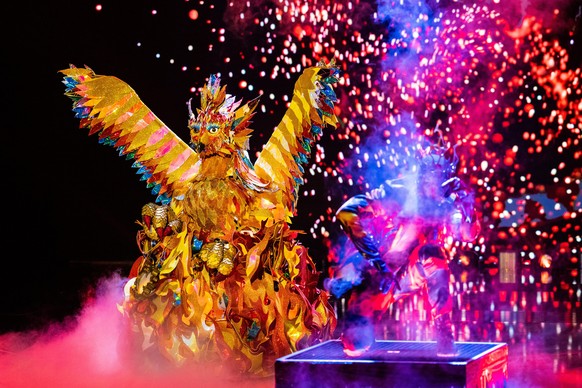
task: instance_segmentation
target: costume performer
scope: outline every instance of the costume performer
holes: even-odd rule
[[[417,176],[387,182],[365,194],[357,195],[346,201],[337,212],[337,219],[359,253],[360,262],[349,256],[336,270],[337,274],[326,281],[326,286],[337,298],[352,288],[344,320],[345,324],[342,337],[345,353],[352,355],[358,355],[366,351],[374,342],[373,322],[394,302],[415,292],[426,291],[436,332],[437,353],[443,356],[456,354],[451,324],[452,300],[449,289],[450,272],[448,267],[449,253],[445,248],[445,238],[450,235],[465,242],[474,240],[481,229],[475,215],[473,197],[459,178],[454,176],[458,159],[454,150],[436,145],[422,150]],[[342,269],[354,263],[360,272],[357,278],[342,275]]]
[[[332,109],[336,98],[331,85],[337,82],[339,72],[334,64],[320,63],[304,70],[296,82],[292,100],[283,118],[253,164],[248,155],[249,124],[258,103],[258,98],[242,105],[221,86],[219,77],[213,74],[201,92],[201,106],[194,111],[188,101],[189,114],[190,147],[157,118],[126,83],[114,77],[96,75],[91,69],[73,67],[62,71],[67,95],[74,101],[73,110],[81,121],[80,126],[99,136],[100,141],[116,148],[124,156],[135,161],[134,165],[157,197],[156,201],[143,206],[137,240],[142,256],[135,262],[125,289],[125,298],[120,306],[143,352],[161,354],[181,366],[190,362],[203,362],[207,365],[225,365],[238,371],[259,376],[272,374],[276,358],[331,337],[337,321],[326,291],[317,288],[319,274],[306,248],[296,240],[298,231],[290,229],[291,218],[295,215],[299,188],[311,148],[325,127],[333,127],[338,123]]]

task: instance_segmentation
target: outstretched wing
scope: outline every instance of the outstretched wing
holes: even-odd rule
[[[335,93],[331,85],[338,81],[339,70],[333,62],[327,65],[320,63],[316,66],[305,69],[295,84],[292,100],[283,118],[262,150],[254,165],[257,175],[266,180],[271,181],[273,186],[277,188],[277,203],[282,203],[289,218],[295,214],[295,208],[298,197],[298,190],[303,181],[304,168],[311,154],[311,147],[321,134],[323,129],[328,126],[336,126],[337,119],[334,113],[334,104],[337,100]]]
[[[101,143],[115,147],[125,158],[136,160],[133,165],[157,197],[157,201],[166,204],[173,197],[181,194],[185,184],[197,174],[199,158],[195,152],[160,120],[153,113],[141,100],[130,86],[116,77],[96,75],[89,67],[77,68],[71,65],[71,68],[60,71],[64,76],[65,94],[73,100],[73,110],[80,119],[80,127],[89,129],[89,135],[97,134]]]

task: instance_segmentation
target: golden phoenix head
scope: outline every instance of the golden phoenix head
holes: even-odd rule
[[[231,155],[238,150],[247,150],[249,137],[252,130],[248,128],[251,118],[258,103],[258,97],[241,106],[241,101],[226,93],[226,86],[220,86],[220,79],[219,75],[211,74],[208,83],[201,89],[201,105],[196,110],[196,115],[192,110],[191,101],[188,101],[189,117],[188,125],[190,132],[192,148],[204,158],[216,155],[227,156]]]

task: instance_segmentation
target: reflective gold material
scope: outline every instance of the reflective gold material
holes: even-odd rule
[[[220,268],[219,272],[224,275],[229,275],[234,266],[233,262],[237,252],[234,246],[226,241],[216,239],[215,241],[205,244],[200,251],[199,256],[202,261],[206,263],[207,267],[211,269],[216,269]]]
[[[305,247],[295,240],[297,232],[290,229],[290,220],[296,213],[298,187],[302,182],[303,168],[322,129],[335,126],[337,121],[333,113],[334,94],[330,84],[337,82],[338,71],[334,64],[321,64],[303,71],[295,85],[292,101],[283,118],[253,164],[248,155],[249,124],[258,103],[256,99],[244,105],[228,94],[217,76],[213,76],[202,90],[200,108],[190,112],[189,125],[192,148],[182,141],[151,112],[128,85],[115,77],[96,75],[90,68],[63,70],[68,95],[74,100],[74,109],[81,117],[81,126],[117,147],[120,153],[133,159],[158,197],[156,202],[143,206],[137,239],[142,255],[135,263],[121,308],[136,337],[131,339],[145,350],[158,352],[177,364],[202,361],[228,364],[243,373],[272,375],[276,358],[331,337],[336,326],[336,318],[325,291],[317,288],[319,274]]]

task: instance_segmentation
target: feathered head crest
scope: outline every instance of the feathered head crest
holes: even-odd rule
[[[189,120],[188,125],[191,130],[196,126],[206,125],[210,123],[218,123],[230,132],[231,141],[236,144],[239,148],[248,149],[248,139],[252,130],[248,128],[251,118],[258,103],[258,97],[241,106],[241,100],[237,101],[235,97],[226,93],[226,86],[220,86],[220,77],[215,74],[211,74],[208,83],[201,89],[201,105],[199,109],[196,109],[196,116],[192,110],[191,100],[187,102],[189,113]]]
[[[456,150],[457,145],[451,147],[450,145],[444,145],[442,132],[436,128],[435,132],[439,134],[439,139],[437,143],[420,150],[418,158],[420,166],[420,170],[421,174],[428,173],[444,173],[445,178],[451,178],[455,173],[459,159]]]

